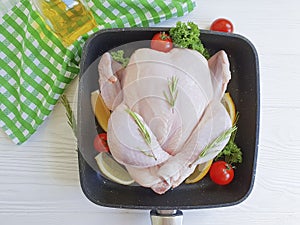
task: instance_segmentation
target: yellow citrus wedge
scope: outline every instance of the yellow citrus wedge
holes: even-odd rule
[[[110,153],[105,152],[101,152],[95,157],[98,166],[103,175],[112,181],[113,181],[120,184],[127,185],[134,183],[134,181],[129,174],[126,169],[113,158]]]
[[[208,172],[210,168],[213,161],[214,160],[211,160],[204,163],[197,165],[194,171],[185,181],[186,184],[190,184],[195,183],[201,180]]]
[[[222,103],[225,107],[228,112],[232,122],[233,125],[236,119],[236,108],[233,100],[229,93],[227,93],[229,92],[225,93],[221,101]]]
[[[97,90],[91,93],[91,102],[93,110],[94,113],[98,122],[104,131],[107,132],[108,122],[110,115],[110,111],[107,107],[99,91],[100,90]]]

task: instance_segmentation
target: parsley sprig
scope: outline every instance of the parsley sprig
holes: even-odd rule
[[[180,22],[177,22],[176,26],[170,29],[170,35],[172,39],[174,45],[178,47],[185,48],[193,49],[201,53],[204,57],[208,59],[210,56],[208,50],[205,48],[200,39],[200,30],[198,26],[195,23],[191,22],[184,23],[179,21]]]
[[[129,58],[124,56],[124,50],[116,50],[118,51],[114,51],[110,52],[111,55],[114,60],[122,64],[123,67],[126,67],[127,66],[129,62]]]

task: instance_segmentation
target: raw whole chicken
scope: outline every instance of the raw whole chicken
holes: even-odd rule
[[[203,150],[221,134],[233,126],[225,107],[220,103],[231,77],[228,58],[224,51],[219,51],[207,61],[201,54],[194,50],[175,48],[167,53],[161,52],[147,48],[142,48],[135,51],[130,58],[129,63],[125,68],[111,58],[110,52],[103,54],[98,65],[100,90],[105,103],[112,112],[108,125],[107,135],[109,148],[114,158],[125,167],[136,182],[145,187],[150,187],[154,192],[161,194],[181,184],[194,170],[197,165],[212,159],[222,150],[228,141],[227,137],[217,145],[203,152]]]

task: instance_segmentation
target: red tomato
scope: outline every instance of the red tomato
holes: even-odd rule
[[[233,25],[229,20],[222,18],[218,18],[220,19],[216,19],[211,25],[210,30],[224,32],[228,32],[232,33],[233,31]]]
[[[213,163],[210,169],[210,176],[211,180],[217,184],[221,185],[225,185],[228,184],[233,180],[234,176],[234,171],[231,165],[227,163],[224,161],[218,161]]]
[[[107,141],[107,134],[105,133],[101,133],[97,135],[96,135],[94,139],[94,146],[95,150],[97,150],[99,152],[109,152],[109,149]]]
[[[169,52],[173,47],[173,45],[172,40],[170,36],[164,32],[159,32],[154,35],[151,41],[151,48],[155,50],[165,52]]]

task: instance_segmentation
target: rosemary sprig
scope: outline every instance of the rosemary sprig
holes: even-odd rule
[[[145,126],[137,115],[136,113],[129,109],[126,109],[126,112],[130,114],[129,115],[133,118],[137,125],[139,130],[145,141],[149,146],[151,143],[151,139],[150,135]]]
[[[235,125],[221,133],[221,135],[220,135],[214,140],[204,148],[202,152],[200,153],[199,158],[204,157],[210,149],[214,148],[215,147],[223,141],[231,136],[231,134],[238,128]]]
[[[151,139],[150,135],[145,126],[137,115],[136,113],[129,109],[126,109],[126,112],[133,118],[136,123],[141,134],[147,144],[150,148],[151,152],[151,154],[149,154],[145,151],[142,149],[138,147],[137,149],[138,149],[145,155],[149,157],[153,157],[156,161],[157,159],[154,154],[152,149],[151,148]]]
[[[74,135],[77,139],[77,126],[74,114],[72,110],[69,102],[66,96],[63,94],[61,97],[61,102],[65,108],[66,112],[66,114],[68,121],[67,121],[69,125],[72,129]]]
[[[169,79],[168,80],[169,96],[169,98],[166,92],[164,91],[163,93],[167,101],[170,105],[172,107],[174,107],[178,94],[177,86],[178,82],[178,78],[175,76],[173,76]]]
[[[153,153],[153,152],[150,154],[138,147],[137,149],[139,149],[143,154],[147,156],[155,159],[156,161],[157,159]]]
[[[221,159],[228,163],[232,165],[233,164],[242,163],[242,152],[235,142],[235,139],[237,131],[236,129],[231,135],[229,141],[222,151],[216,156],[215,160],[219,160]],[[237,111],[236,118],[234,124],[235,125],[236,125],[239,118],[239,114]]]

